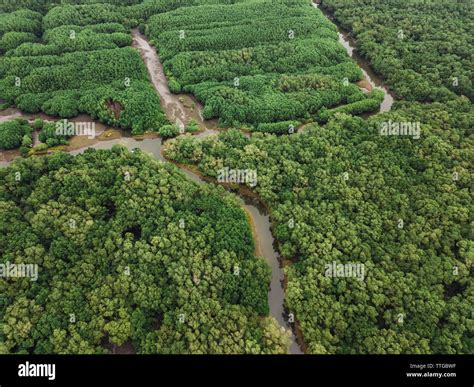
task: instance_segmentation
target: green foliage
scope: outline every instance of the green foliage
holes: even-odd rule
[[[28,42],[32,42],[36,41],[37,37],[33,34],[28,32],[18,32],[12,31],[14,32],[8,32],[3,35],[0,40],[0,52],[5,52],[14,49],[23,43]]]
[[[186,127],[186,132],[193,133],[195,133],[199,131],[200,130],[199,125],[197,121],[193,119],[191,119],[188,123]]]
[[[342,46],[334,39],[311,38],[279,42],[275,44],[257,46],[233,50],[183,52],[176,55],[171,59],[165,62],[166,69],[176,77],[183,84],[195,84],[207,81],[214,81],[219,82],[231,80],[236,76],[253,75],[271,73],[316,73],[335,76],[335,78],[342,79],[347,76],[350,81],[356,81],[361,79],[360,69],[350,60]]]
[[[23,43],[14,48],[12,43],[8,52],[0,61],[0,98],[28,113],[37,113],[42,112],[63,118],[72,118],[84,112],[106,123],[120,128],[129,129],[134,134],[140,134],[148,130],[157,130],[168,122],[160,107],[160,100],[150,82],[148,73],[138,52],[130,46],[132,42],[129,30],[130,26],[126,15],[128,9],[134,7],[131,2],[117,2],[113,4],[63,5],[52,8],[43,19],[44,30],[41,43]],[[25,17],[41,22],[41,15],[25,10],[9,14],[10,19]],[[24,31],[9,22],[10,30]],[[3,40],[9,37],[8,33],[3,36]]]
[[[44,125],[44,121],[42,119],[38,118],[34,120],[33,124],[33,128],[36,130],[40,130],[42,129]]]
[[[319,122],[324,123],[328,121],[332,117],[339,113],[357,115],[361,113],[375,111],[380,107],[380,105],[384,98],[384,91],[376,89],[368,94],[366,98],[353,102],[349,103],[345,105],[330,109],[322,109],[319,114],[317,118]]]
[[[344,80],[355,82],[362,78],[362,73],[338,42],[335,26],[319,11],[310,6],[306,0],[288,2],[246,2],[229,5],[205,5],[188,8],[181,8],[151,16],[145,30],[157,47],[169,81],[170,90],[176,93],[182,91],[194,94],[204,105],[203,115],[205,119],[218,118],[221,126],[238,126],[244,124],[256,126],[260,123],[270,123],[315,117],[321,109],[369,99],[355,84],[345,85]],[[369,102],[361,103],[351,109],[358,113],[376,110],[375,98]]]
[[[59,90],[78,89],[86,90],[99,85],[105,85],[115,81],[125,84],[126,78],[133,80],[148,80],[148,75],[139,54],[132,48],[127,47],[118,49],[106,50],[99,50],[91,52],[76,52],[58,56],[18,57],[4,58],[0,67],[3,77],[2,82],[7,90],[2,91],[7,96],[15,96],[26,93],[50,92]],[[9,77],[15,76],[22,78],[21,87],[15,86],[15,81]]]
[[[10,108],[10,103],[6,102],[2,102],[4,103],[0,103],[0,111],[7,109],[9,106]]]
[[[51,147],[59,145],[64,145],[68,144],[67,139],[71,137],[71,136],[64,133],[58,134],[57,131],[58,126],[56,122],[51,122],[49,123],[45,123],[39,135],[39,140],[44,143]]]
[[[60,91],[56,92],[46,101],[42,104],[41,109],[44,112],[49,115],[62,117],[63,118],[72,118],[78,115],[79,111],[78,109],[77,102],[80,97],[80,93],[75,91]]]
[[[220,117],[220,124],[231,126],[237,126],[241,123],[257,124],[263,122],[267,123],[291,120],[295,118],[309,118],[317,114],[322,109],[328,106],[338,106],[352,100],[356,96],[361,100],[372,99],[372,95],[365,95],[358,87],[353,84],[346,85],[343,81],[324,75],[307,74],[303,75],[282,75],[265,75],[247,76],[239,78],[239,87],[233,86],[232,82],[221,83],[209,82],[189,86],[184,89],[195,94],[197,98],[205,103],[203,114],[205,118]],[[362,104],[357,111],[376,110],[375,104]],[[373,102],[380,101],[378,97],[373,99]]]
[[[31,147],[32,143],[32,137],[30,135],[26,134],[22,137],[22,139],[21,143],[22,147]]]
[[[179,127],[178,127],[175,125],[163,125],[159,130],[159,132],[160,136],[166,139],[166,138],[170,138],[175,137],[179,134]]]
[[[89,51],[104,49],[109,49],[130,46],[132,42],[131,36],[122,24],[114,23],[105,23],[87,26],[68,25],[57,27],[53,29],[45,31],[42,44],[37,43],[23,44],[15,49],[7,53],[8,56],[28,56],[57,55],[68,52]]]
[[[440,0],[324,0],[322,5],[356,39],[359,50],[401,99],[391,111],[364,119],[350,116],[377,110],[384,95],[377,89],[365,95],[355,84],[363,74],[338,42],[335,26],[306,0],[150,0],[82,0],[46,1],[21,0],[0,4],[0,106],[14,105],[28,113],[44,112],[66,118],[82,113],[136,134],[155,129],[164,139],[179,135],[179,128],[168,123],[139,54],[131,47],[130,29],[139,26],[157,46],[172,93],[190,92],[204,105],[203,118],[218,118],[222,126],[246,126],[255,132],[250,139],[232,128],[202,141],[187,135],[167,142],[166,155],[176,161],[195,165],[205,174],[214,178],[222,165],[258,171],[257,192],[271,210],[272,228],[282,256],[294,262],[286,270],[286,306],[295,316],[310,353],[473,353],[472,322],[473,286],[472,182],[473,62],[472,32],[473,8],[469,2]],[[254,253],[254,242],[245,216],[233,196],[216,187],[200,187],[186,180],[174,167],[152,161],[145,154],[116,147],[109,151],[89,151],[77,157],[61,154],[18,161],[0,172],[0,261],[37,263],[40,267],[39,281],[0,278],[0,353],[104,353],[111,347],[131,344],[138,353],[285,353],[289,338],[268,315],[269,268]],[[54,123],[34,122],[43,143],[32,148],[31,127],[23,120],[0,123],[0,149],[18,149],[24,155],[67,143],[67,138],[56,134]],[[365,279],[327,277],[325,265],[335,262],[364,264]],[[381,127],[389,122],[419,122],[421,136],[381,136]],[[320,122],[296,135],[279,137],[309,118]],[[190,120],[185,131],[196,132],[199,124]]]
[[[284,122],[270,123],[262,123],[257,126],[253,131],[265,133],[280,134],[292,134],[296,132],[297,128],[302,122],[296,121],[282,121]]]
[[[37,280],[0,278],[1,303],[0,316],[5,353],[103,353],[112,345],[131,344],[137,353],[285,353],[289,338],[267,314],[270,271],[263,259],[254,257],[254,244],[249,224],[235,197],[219,187],[198,185],[186,179],[176,167],[152,160],[143,151],[130,152],[118,145],[108,151],[89,150],[75,157],[61,152],[48,156],[15,161],[9,168],[0,170],[0,254],[2,262],[21,262],[39,265]],[[21,172],[21,182],[15,180],[16,172]],[[240,267],[239,276],[233,272],[236,266]]]
[[[89,4],[87,5],[65,5],[53,8],[44,18],[43,22],[45,29],[49,30],[58,27],[68,25],[74,25],[81,26],[105,23],[113,23],[126,24],[125,17],[115,5],[109,4]]]
[[[0,13],[0,37],[9,32],[20,32],[29,33],[35,35],[40,35],[42,27],[41,24],[42,15],[36,12],[29,10],[22,9],[14,12],[8,13]]]
[[[149,34],[154,38],[161,41],[159,48],[161,56],[165,61],[179,52],[186,51],[219,50],[240,48],[275,42],[288,41],[293,38],[289,36],[289,31],[294,31],[294,40],[312,36],[334,38],[335,34],[333,26],[320,12],[316,12],[304,1],[299,3],[307,7],[293,7],[277,4],[271,6],[267,3],[245,3],[233,5],[204,6],[193,8],[183,8],[154,16],[149,21]],[[217,14],[219,22],[211,23],[216,20]],[[185,35],[180,33],[185,30]]]
[[[47,143],[41,143],[36,145],[32,148],[33,152],[43,152],[48,150],[49,146]]]
[[[180,84],[175,78],[171,77],[170,79],[169,77],[168,84],[169,90],[173,93],[177,94],[181,92],[181,88],[182,89]]]
[[[0,149],[12,149],[20,147],[20,145],[25,145],[27,137],[31,142],[31,136],[32,130],[28,123],[24,120],[16,119],[17,120],[8,121],[0,123]]]
[[[368,58],[376,71],[384,75],[397,95],[410,101],[443,101],[450,98],[455,94],[468,96],[472,101],[474,97],[474,45],[472,39],[472,21],[474,17],[474,9],[471,2],[454,1],[422,0],[391,1],[379,0],[325,0],[322,5],[335,15],[336,20],[356,38],[359,51]]]
[[[31,93],[27,93],[19,96],[13,100],[18,108],[22,111],[26,113],[40,113],[42,105],[48,101],[50,97],[50,93],[43,93],[35,94]]]
[[[28,155],[30,151],[30,147],[28,146],[22,146],[24,145],[20,146],[19,151],[20,149],[20,154],[24,157],[28,156]]]
[[[15,102],[18,107],[25,112],[36,113],[40,111],[63,118],[70,118],[82,113],[87,113],[107,123],[131,130],[136,134],[149,130],[157,130],[168,121],[161,111],[159,98],[149,82],[147,72],[138,53],[131,48],[125,47],[116,49],[69,53],[59,56],[7,57],[0,63],[0,71],[3,75],[0,97]],[[15,76],[22,78],[20,87],[15,85]]]
[[[250,139],[233,130],[202,140],[181,137],[168,143],[166,155],[179,162],[196,164],[205,175],[216,176],[219,165],[231,165],[235,168],[258,170],[257,192],[271,209],[274,233],[283,256],[296,262],[286,270],[288,283],[286,295],[287,305],[298,321],[310,353],[472,353],[471,329],[472,321],[473,285],[469,260],[474,248],[470,214],[474,209],[472,199],[472,126],[474,110],[467,97],[444,103],[426,104],[400,103],[398,109],[363,120],[339,112],[325,127],[307,128],[298,135],[280,137],[255,133]],[[421,122],[420,138],[380,135],[382,125],[390,120],[398,122]],[[365,278],[331,278],[326,275],[326,265],[333,262],[365,264]],[[401,218],[405,226],[398,227]],[[295,227],[288,225],[291,218]]]

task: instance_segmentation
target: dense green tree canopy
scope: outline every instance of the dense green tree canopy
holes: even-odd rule
[[[219,118],[220,124],[226,126],[250,125],[254,130],[259,123],[271,123],[299,119],[320,119],[319,114],[323,109],[345,105],[346,112],[355,114],[377,110],[381,102],[380,94],[365,94],[353,83],[362,79],[362,73],[337,40],[336,28],[319,10],[312,8],[307,0],[283,1],[248,1],[231,5],[203,5],[198,7],[182,8],[154,15],[147,20],[145,31],[156,45],[175,92],[183,91],[192,93],[205,105],[204,118]]]
[[[310,353],[472,353],[472,304],[474,300],[472,277],[472,259],[474,251],[472,224],[473,133],[474,109],[465,97],[443,105],[405,104],[395,111],[378,115],[366,121],[339,113],[324,127],[306,128],[303,133],[285,137],[256,134],[249,139],[234,130],[201,140],[183,136],[168,144],[166,155],[176,161],[197,164],[206,175],[215,176],[223,165],[239,169],[257,169],[259,178],[256,190],[272,210],[274,233],[280,244],[282,255],[296,262],[287,269],[287,304],[298,320]],[[380,126],[387,121],[416,121],[423,117],[420,138],[380,135]],[[335,278],[326,276],[325,265],[333,262],[348,263],[356,262],[365,265],[365,279]]]
[[[190,182],[172,165],[154,161],[140,151],[131,152],[117,146],[110,151],[91,150],[75,157],[63,153],[20,161],[0,171],[0,250],[1,262],[38,264],[38,277],[36,283],[27,278],[0,278],[1,299],[0,310],[2,347],[13,353],[104,353],[109,345],[132,344],[138,353],[286,353],[288,337],[268,314],[269,270],[263,259],[254,257],[254,243],[246,217],[234,198],[220,187],[202,186]]]
[[[271,211],[272,231],[286,265],[285,295],[288,312],[293,313],[309,353],[473,353],[473,164],[473,1],[429,0],[322,0],[320,7],[356,39],[357,48],[399,98],[390,112],[366,117],[378,109],[384,95],[379,89],[366,93],[356,84],[364,75],[338,42],[336,25],[305,0],[20,0],[0,3],[0,110],[12,104],[23,111],[70,118],[87,112],[92,118],[139,134],[152,129],[168,139],[181,132],[166,119],[139,52],[131,47],[130,29],[138,27],[158,50],[172,93],[191,93],[203,104],[202,117],[219,119],[219,125],[253,132],[250,137],[233,128],[202,140],[186,135],[166,142],[165,155],[176,162],[195,165],[206,176],[216,177],[222,168],[258,171],[256,191]],[[0,263],[31,263],[39,265],[38,280],[0,277],[0,353],[103,353],[116,348],[143,353],[286,353],[289,337],[268,314],[269,267],[255,255],[251,229],[234,196],[215,186],[197,186],[171,165],[153,161],[142,152],[115,147],[110,151],[89,150],[77,157],[61,153],[18,161],[0,172]],[[0,150],[19,148],[25,156],[32,145],[32,126],[22,119],[0,123]],[[64,143],[67,139],[56,135],[54,125],[36,121],[41,149]],[[359,265],[361,278],[328,274],[328,264]],[[197,121],[189,121],[186,132],[200,130]]]
[[[370,60],[375,70],[384,75],[397,95],[405,99],[415,101],[435,101],[450,98],[455,94],[468,96],[472,100],[474,96],[474,42],[472,36],[474,13],[474,5],[472,1],[403,0],[322,0],[323,7],[334,13],[336,20],[356,38],[359,51]]]
[[[34,113],[42,112],[63,118],[70,118],[86,112],[94,118],[115,126],[131,130],[135,135],[151,129],[157,131],[168,122],[160,107],[160,101],[149,81],[148,73],[138,52],[130,47],[132,41],[126,16],[120,7],[110,4],[93,4],[81,6],[66,5],[55,7],[44,16],[33,11],[21,10],[0,16],[4,20],[0,34],[0,49],[6,51],[4,57],[0,58],[0,97],[10,104],[14,104],[25,112]],[[41,39],[41,43],[35,41]]]
[[[0,149],[11,149],[18,148],[22,144],[22,140],[24,136],[31,138],[32,130],[28,123],[20,119],[0,123]]]

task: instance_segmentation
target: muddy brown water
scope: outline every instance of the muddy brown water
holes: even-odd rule
[[[271,316],[278,322],[282,329],[286,329],[292,332],[289,354],[301,354],[302,351],[297,339],[287,320],[287,312],[284,307],[285,294],[284,287],[285,277],[281,262],[271,230],[271,219],[264,205],[259,200],[257,195],[246,195],[240,191],[239,196],[241,205],[248,215],[251,222],[255,240],[256,249],[260,255],[264,257],[271,269],[271,284],[268,296]],[[151,81],[160,97],[161,105],[169,120],[183,128],[192,118],[197,122],[201,130],[196,136],[202,138],[218,133],[217,128],[217,120],[204,120],[202,114],[202,106],[193,96],[186,94],[172,94],[169,89],[167,80],[161,63],[156,51],[137,29],[132,30],[133,45],[140,53],[148,70]],[[100,139],[82,140],[72,139],[70,146],[64,149],[74,155],[82,153],[88,148],[103,149],[108,149],[117,144],[124,146],[130,150],[139,149],[162,162],[169,162],[162,155],[162,139],[151,136],[133,137],[124,132],[116,130],[114,135],[109,140],[106,136]],[[393,96],[384,84],[382,79],[374,73],[367,61],[356,53],[354,41],[343,31],[338,29],[339,41],[364,73],[365,81],[358,85],[369,90],[376,87],[385,91],[385,98],[380,108],[381,112],[390,110],[394,100]],[[0,112],[0,122],[16,118],[23,118],[31,122],[38,118],[48,121],[57,121],[58,117],[52,117],[45,114],[26,114],[14,108],[9,108]],[[0,155],[0,167],[7,167],[13,158],[18,155],[18,151],[2,151]],[[209,183],[209,179],[205,179],[188,168],[178,166],[190,179],[200,184]],[[102,123],[96,121],[96,134],[100,135],[106,131],[108,127]],[[90,122],[92,117],[85,115],[80,115],[70,121]],[[37,132],[33,136],[37,144]],[[318,4],[313,3],[314,7],[318,8]],[[325,13],[328,18],[332,17]]]
[[[169,90],[167,78],[165,74],[164,69],[155,48],[151,46],[146,37],[140,33],[138,29],[132,29],[132,46],[139,51],[144,61],[149,73],[151,81],[160,96],[162,109],[166,114],[170,122],[174,123],[183,128],[192,118],[196,121],[203,132],[201,136],[211,134],[216,132],[217,124],[217,120],[204,120],[202,113],[202,105],[191,94],[174,94]]]
[[[284,305],[285,294],[284,289],[284,274],[275,245],[275,241],[272,235],[270,218],[263,205],[254,197],[240,196],[240,204],[249,217],[254,233],[256,249],[264,258],[271,269],[271,285],[268,295],[270,314],[282,328],[291,332],[291,339],[288,352],[292,354],[302,354],[301,349],[287,321]],[[156,52],[144,37],[139,34],[138,30],[133,30],[132,34],[134,41],[134,46],[141,51],[143,59],[149,71],[151,79],[161,98],[161,104],[170,121],[182,125],[186,124],[192,117],[197,121],[202,131],[197,136],[203,138],[216,133],[216,122],[203,120],[201,112],[202,106],[188,96],[172,94],[169,90],[167,82],[163,72],[163,68]],[[82,153],[90,148],[99,149],[110,149],[117,144],[125,147],[132,151],[137,148],[147,153],[154,158],[163,162],[169,162],[162,155],[162,138],[145,138],[141,139],[128,136],[122,132],[120,138],[96,140],[79,149],[72,149],[68,152],[74,155]],[[4,120],[22,117],[30,122],[37,118],[41,118],[47,121],[57,120],[57,118],[41,114],[36,115],[24,114],[18,110],[12,108],[0,113]],[[186,168],[180,168],[190,179],[200,184],[209,183],[199,175]],[[0,166],[8,166],[11,161],[3,154]],[[104,124],[96,123],[101,126],[102,131],[106,129]]]
[[[268,296],[270,315],[277,321],[281,328],[286,330],[291,334],[288,354],[302,354],[303,352],[301,348],[304,344],[299,336],[295,335],[294,327],[288,321],[289,313],[284,306],[285,296],[285,278],[283,266],[283,261],[278,252],[277,244],[272,234],[272,224],[269,212],[266,206],[254,191],[245,186],[241,186],[236,190],[226,184],[222,184],[228,190],[238,194],[240,204],[249,217],[252,229],[256,247],[256,255],[264,257],[271,270],[271,277],[270,290]],[[214,179],[203,175],[193,166],[189,166],[176,164],[190,179],[200,184],[207,183],[216,183]]]
[[[360,87],[369,91],[375,88],[382,90],[384,93],[384,99],[381,104],[379,109],[376,111],[369,114],[371,115],[382,112],[386,112],[390,110],[395,100],[395,94],[389,90],[384,81],[379,75],[374,72],[370,64],[366,59],[359,55],[356,49],[356,43],[352,37],[345,31],[340,28],[333,16],[323,8],[322,8],[318,2],[313,2],[312,5],[314,8],[318,9],[329,19],[336,25],[338,34],[338,41],[343,46],[350,57],[355,61],[362,71],[364,78],[361,82],[358,83]]]
[[[255,239],[256,248],[260,255],[262,255],[271,269],[271,282],[268,297],[270,310],[270,314],[278,323],[283,328],[291,332],[291,328],[287,320],[284,305],[285,294],[284,289],[284,274],[271,230],[271,223],[269,215],[264,206],[256,198],[242,195],[239,200],[241,206],[249,216],[252,227],[255,231]],[[162,155],[162,142],[161,138],[152,138],[140,140],[132,137],[123,137],[121,138],[101,141],[84,148],[75,150],[68,152],[74,155],[81,154],[90,148],[99,149],[110,149],[115,145],[120,145],[125,147],[132,151],[139,149],[154,158],[163,162],[168,162]],[[204,184],[209,183],[209,180],[203,178],[198,174],[187,168],[180,168],[191,180],[200,184]],[[301,354],[302,352],[294,334],[292,334],[289,350],[289,354]]]

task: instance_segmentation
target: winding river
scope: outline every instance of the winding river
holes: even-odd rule
[[[256,195],[240,190],[239,194],[241,206],[246,212],[251,223],[256,245],[256,254],[265,258],[271,269],[271,285],[268,297],[270,309],[270,314],[279,324],[283,328],[291,332],[290,354],[299,354],[303,353],[301,346],[289,323],[284,306],[285,293],[284,288],[284,273],[281,262],[271,230],[271,220],[266,208]],[[148,70],[152,82],[160,98],[162,108],[171,122],[183,128],[192,118],[197,122],[201,130],[196,136],[203,138],[217,133],[217,120],[204,120],[202,114],[202,106],[194,97],[188,94],[172,94],[169,89],[164,70],[156,51],[137,29],[132,30],[133,45],[140,53]],[[79,154],[89,148],[102,149],[109,149],[114,145],[119,144],[131,150],[138,148],[163,162],[170,162],[162,156],[162,140],[155,136],[131,137],[128,133],[115,129],[111,130],[104,124],[96,122],[96,131],[99,136],[89,140],[73,138],[70,145],[64,149],[72,154]],[[369,90],[377,86],[385,91],[385,98],[379,111],[386,111],[390,109],[394,100],[393,96],[386,87],[383,82],[371,69],[368,63],[355,52],[354,43],[345,32],[338,30],[339,40],[353,60],[357,62],[364,74],[365,80],[358,85]],[[16,118],[24,118],[31,122],[37,117],[47,121],[56,121],[57,117],[51,117],[44,114],[26,114],[13,107],[0,112],[0,122]],[[202,177],[188,168],[177,165],[190,179],[200,184],[209,183],[208,179]],[[12,159],[18,155],[18,151],[0,152],[0,167],[9,165]],[[86,115],[81,115],[70,121],[82,121],[89,122],[93,119]],[[37,142],[37,133],[34,134],[35,142]],[[313,3],[314,7],[318,8],[318,4]]]
[[[359,67],[362,71],[364,79],[358,83],[360,87],[369,91],[375,88],[381,89],[384,93],[384,98],[378,110],[369,114],[371,115],[381,112],[386,112],[390,110],[395,100],[395,96],[394,95],[385,84],[382,78],[374,72],[368,61],[359,55],[356,49],[356,43],[354,40],[346,31],[342,30],[334,19],[334,17],[323,8],[320,8],[319,2],[313,2],[312,5],[314,8],[318,9],[329,19],[336,25],[337,29],[339,43],[343,46],[348,54]]]
[[[271,287],[268,295],[270,310],[270,316],[274,317],[281,327],[293,332],[285,317],[284,302],[284,275],[283,270],[271,231],[271,223],[269,215],[264,206],[255,195],[246,195],[240,192],[240,204],[247,214],[251,224],[255,240],[256,252],[259,256],[264,257],[271,269]],[[139,50],[146,65],[152,82],[160,96],[162,108],[170,121],[182,127],[191,119],[197,120],[202,132],[196,134],[197,137],[206,137],[216,133],[217,120],[208,121],[203,119],[201,112],[202,106],[194,100],[192,96],[184,94],[172,94],[169,89],[160,60],[155,50],[137,30],[132,30],[133,46]],[[89,141],[81,147],[74,146],[64,149],[75,155],[82,153],[88,148],[103,149],[110,149],[113,145],[119,144],[131,150],[138,148],[155,158],[163,162],[169,162],[162,156],[162,139],[155,136],[151,138],[144,137],[140,138],[132,137],[126,133],[116,130],[114,134],[119,137],[110,139],[105,137],[100,140],[94,139]],[[53,121],[58,119],[42,114],[37,115],[25,114],[16,109],[8,109],[0,113],[0,122],[16,118],[24,118],[31,122],[36,118],[41,118],[47,121]],[[204,184],[208,181],[187,168],[179,168],[192,180],[200,184]],[[289,354],[301,354],[302,352],[293,333],[292,334],[289,350]],[[0,161],[0,167],[9,165],[14,155],[3,151],[3,160]],[[97,134],[103,134],[106,130],[106,125],[96,122]],[[91,121],[87,114],[70,121]]]

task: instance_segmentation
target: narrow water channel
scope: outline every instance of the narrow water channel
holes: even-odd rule
[[[284,274],[271,230],[271,223],[270,218],[263,205],[254,197],[240,195],[240,204],[249,216],[252,223],[252,227],[255,231],[255,239],[256,249],[259,255],[263,256],[271,269],[271,283],[268,298],[270,310],[270,316],[274,317],[280,326],[292,332],[289,350],[289,354],[301,354],[302,352],[287,320],[284,305],[285,294],[284,289]],[[123,137],[123,138],[100,142],[91,146],[90,148],[101,149],[108,149],[117,144],[124,146],[131,150],[138,148],[147,153],[151,156],[164,162],[168,162],[162,155],[162,142],[160,138],[137,140],[131,137]],[[180,168],[190,179],[199,184],[207,184],[208,180],[189,170],[190,169]],[[72,154],[79,154],[84,152],[88,147],[70,152]]]
[[[144,35],[141,34],[138,29],[132,29],[132,47],[138,49],[147,68],[150,76],[151,81],[160,97],[162,108],[170,122],[175,124],[182,128],[192,119],[197,122],[202,132],[197,136],[205,136],[216,132],[217,124],[217,120],[204,120],[202,113],[202,106],[191,94],[172,94],[168,86],[168,81],[162,64],[154,47],[152,47]]]
[[[346,50],[348,54],[357,64],[362,71],[365,79],[359,83],[359,86],[369,91],[375,88],[381,89],[384,93],[384,99],[381,104],[379,110],[370,114],[372,115],[381,112],[385,112],[390,110],[394,102],[395,98],[393,93],[388,88],[381,77],[374,72],[369,62],[358,54],[355,41],[349,34],[341,29],[331,14],[321,7],[319,3],[313,1],[312,6],[317,9],[318,9],[329,19],[336,25],[338,33],[338,38],[339,42]]]
[[[271,232],[271,224],[270,219],[263,205],[254,197],[240,195],[240,204],[249,216],[255,236],[256,249],[260,255],[264,257],[271,269],[271,284],[268,296],[271,316],[284,328],[291,332],[291,340],[289,348],[289,354],[302,354],[301,349],[291,328],[287,321],[284,305],[285,296],[284,287],[284,273],[275,246],[275,242]],[[191,119],[195,119],[202,131],[197,137],[205,137],[216,133],[216,122],[203,120],[201,112],[202,106],[195,101],[191,96],[172,94],[169,89],[162,65],[154,48],[150,46],[146,38],[141,35],[138,30],[133,30],[132,34],[135,48],[139,50],[150,74],[152,82],[160,97],[162,108],[170,121],[183,126]],[[119,144],[131,150],[137,148],[147,153],[154,158],[164,162],[169,162],[162,155],[162,138],[149,138],[139,139],[122,134],[120,138],[99,141],[95,141],[81,148],[69,150],[70,154],[77,155],[90,148],[99,149],[111,149],[114,145]],[[0,112],[0,117],[5,120],[21,117],[31,122],[36,118],[41,118],[48,121],[58,119],[43,114],[35,115],[24,114],[16,109],[7,109],[8,111]],[[208,183],[202,177],[185,168],[180,168],[190,179],[200,184]],[[3,155],[4,159],[0,161],[0,167],[9,165],[11,161]],[[99,123],[101,131],[105,129],[104,125]]]
[[[161,105],[169,120],[183,128],[192,118],[197,122],[201,130],[197,137],[206,137],[217,132],[217,120],[204,120],[202,114],[202,107],[193,96],[186,94],[172,94],[169,89],[167,80],[157,52],[137,29],[132,30],[133,46],[140,52],[149,73],[151,81],[160,97]],[[270,217],[256,196],[252,197],[240,194],[241,205],[249,216],[255,233],[255,242],[258,253],[265,258],[271,269],[271,287],[268,295],[270,310],[270,316],[274,317],[280,326],[291,331],[284,307],[285,294],[284,289],[284,274],[272,234]],[[122,132],[118,138],[95,140],[82,144],[65,149],[74,155],[84,152],[87,148],[108,149],[117,144],[124,146],[131,150],[138,148],[155,158],[164,162],[169,162],[162,155],[162,142],[160,138],[147,138],[139,139]],[[374,73],[365,59],[361,58],[354,49],[355,45],[345,32],[338,30],[339,40],[351,57],[357,62],[364,74],[366,81],[370,84],[370,88],[381,88],[385,93],[385,98],[379,111],[389,111],[394,101],[393,96],[384,84],[381,78]],[[0,112],[0,122],[16,118],[24,118],[31,122],[38,117],[46,121],[56,121],[58,117],[51,117],[44,114],[25,114],[14,108],[10,108]],[[9,165],[13,157],[17,155],[16,151],[0,152],[0,168]],[[301,354],[302,351],[292,331],[289,354]],[[199,184],[208,182],[198,175],[185,168],[180,168],[188,177]],[[105,132],[106,127],[103,123],[95,122],[99,133]],[[92,121],[90,117],[83,115],[72,120]],[[313,3],[314,8],[318,8],[318,4]]]
[[[269,217],[261,203],[255,203],[255,198],[241,196],[241,205],[250,217],[256,236],[255,242],[257,250],[266,260],[271,269],[271,285],[268,297],[270,309],[270,316],[274,317],[281,326],[291,331],[292,335],[289,353],[294,354],[302,353],[285,315],[284,306],[285,295],[283,282],[284,276],[278,254],[274,246],[275,242],[271,232],[271,223]],[[215,122],[210,123],[213,127],[209,127],[209,121],[202,120],[202,106],[190,96],[173,94],[170,92],[160,59],[156,51],[136,28],[132,33],[134,45],[140,52],[149,72],[153,84],[161,97],[162,107],[170,120],[177,122],[187,122],[192,118],[198,122],[203,130],[199,137],[205,137],[214,133]],[[195,109],[190,113],[188,109],[183,108],[182,100],[186,97],[194,103]],[[188,170],[182,169],[191,179],[201,184],[205,181],[199,176]]]

